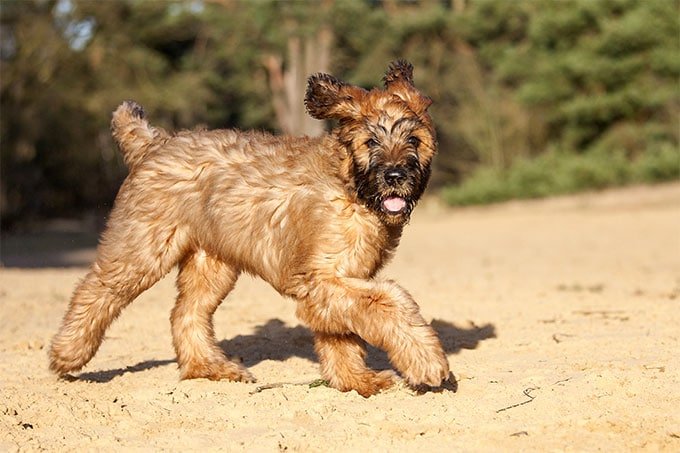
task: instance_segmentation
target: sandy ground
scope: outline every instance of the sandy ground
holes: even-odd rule
[[[138,299],[115,323],[96,357],[73,382],[59,381],[47,371],[46,346],[56,330],[75,283],[84,274],[85,268],[0,268],[0,451],[39,450],[62,451],[86,450],[365,451],[680,451],[680,183],[650,188],[641,187],[541,201],[512,203],[494,207],[447,211],[432,203],[419,207],[394,260],[383,273],[409,289],[440,334],[457,382],[447,391],[418,395],[402,385],[369,399],[309,383],[320,377],[310,335],[294,318],[294,306],[260,281],[244,277],[216,314],[216,331],[226,351],[239,356],[259,379],[256,385],[200,380],[179,382],[170,337],[168,317],[176,293],[172,274]],[[378,368],[388,367],[384,354],[372,350],[369,363]]]

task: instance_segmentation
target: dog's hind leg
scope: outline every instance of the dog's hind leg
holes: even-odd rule
[[[95,262],[86,276],[78,285],[71,299],[60,329],[52,341],[49,353],[50,369],[60,375],[80,370],[94,355],[102,342],[106,330],[128,304],[162,277],[176,264],[184,250],[184,239],[176,228],[167,229],[155,228],[156,224],[144,224],[132,222],[118,221],[103,234]]]
[[[365,358],[366,354],[365,343],[361,338],[354,334],[349,333],[344,335],[319,333],[318,331],[315,335],[315,349],[318,355],[321,366],[322,377],[328,381],[330,386],[342,391],[356,390],[361,396],[368,397],[392,386],[395,382],[395,372],[388,370],[378,372],[370,369],[365,364]]]
[[[198,251],[186,257],[181,263],[177,281],[179,293],[176,304],[172,311],[171,318],[173,344],[176,351],[182,379],[203,378],[214,380],[224,380],[254,382],[254,378],[241,364],[228,359],[217,344],[213,327],[213,315],[219,305],[234,286],[239,273],[236,269],[202,251]]]

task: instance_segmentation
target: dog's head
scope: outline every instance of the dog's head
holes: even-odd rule
[[[335,119],[340,122],[335,134],[346,151],[351,163],[350,173],[360,201],[379,215],[387,225],[401,225],[408,221],[412,210],[424,191],[429,179],[431,161],[436,151],[436,139],[434,127],[427,111],[432,101],[417,90],[413,83],[413,68],[410,63],[401,60],[391,63],[384,77],[384,89],[375,88],[369,91],[343,82],[327,74],[315,74],[309,78],[305,101],[306,108],[311,116],[318,119]]]

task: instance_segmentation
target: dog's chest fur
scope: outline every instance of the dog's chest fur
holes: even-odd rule
[[[337,275],[364,279],[373,277],[391,257],[398,243],[401,231],[392,231],[382,224],[376,215],[363,206],[353,201],[346,199],[337,204],[344,204],[344,208],[338,215],[340,221],[331,227],[326,235],[328,240],[324,244],[330,247],[322,256],[331,258],[336,260],[335,271]]]

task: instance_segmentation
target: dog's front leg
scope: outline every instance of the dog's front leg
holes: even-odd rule
[[[385,350],[393,365],[412,386],[422,385],[439,386],[449,375],[448,362],[435,331],[422,318],[418,306],[410,295],[402,288],[392,281],[369,281],[351,278],[338,278],[317,283],[305,298],[299,301],[297,314],[313,331],[334,335],[342,335],[354,333],[372,345]],[[335,354],[335,360],[343,360],[337,358],[342,354]]]
[[[365,364],[365,357],[366,353],[365,342],[355,334],[351,333],[343,334],[332,334],[315,332],[315,349],[320,361],[322,377],[327,380],[332,387],[342,391],[356,390],[361,396],[368,397],[392,386],[395,382],[395,372],[388,370],[379,372],[369,369]]]

